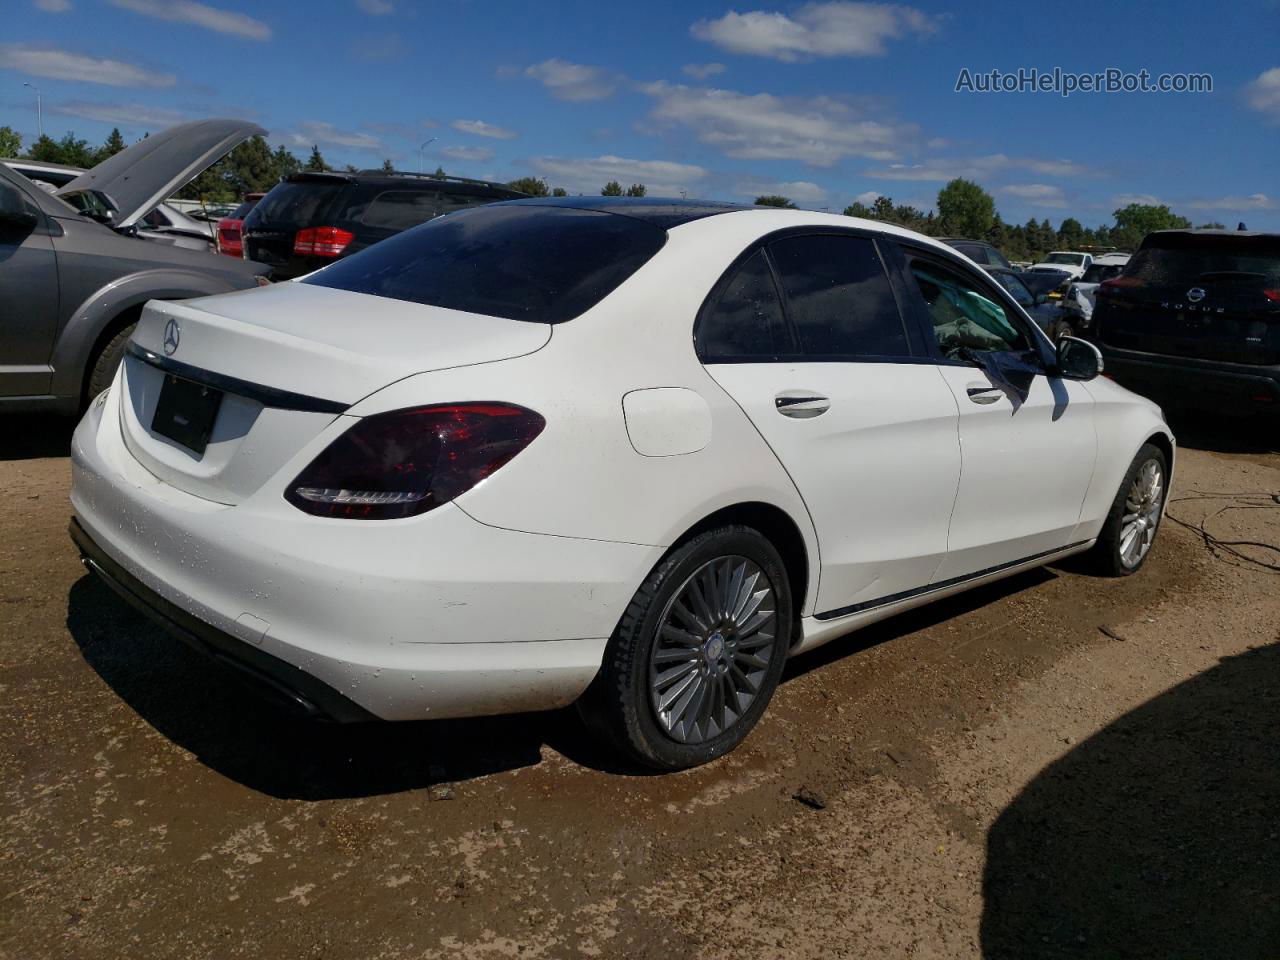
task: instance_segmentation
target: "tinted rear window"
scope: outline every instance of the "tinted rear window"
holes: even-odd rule
[[[261,223],[276,223],[309,224],[315,219],[322,206],[333,198],[335,191],[341,189],[342,183],[301,182],[297,183],[283,182],[272,189],[257,205],[255,220]]]
[[[1173,284],[1194,281],[1280,282],[1280,236],[1247,237],[1175,235],[1149,238],[1129,262],[1124,271],[1126,275],[1138,277],[1154,285]]]
[[[389,230],[401,231],[430,220],[437,214],[438,196],[435,192],[415,191],[385,191],[376,195],[364,210],[360,221],[366,225]]]
[[[492,205],[461,211],[408,230],[337,262],[302,281],[311,284],[481,314],[535,322],[560,323],[576,317],[604,298],[653,256],[665,244],[666,231],[638,219],[602,212],[556,207]]]
[[[229,215],[231,219],[243,220],[256,205],[258,201],[247,201],[242,203]]]
[[[1081,279],[1086,283],[1100,283],[1119,275],[1123,269],[1123,265],[1117,264],[1095,264],[1086,269]]]

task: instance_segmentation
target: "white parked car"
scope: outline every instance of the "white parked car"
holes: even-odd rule
[[[635,761],[670,770],[704,762],[735,747],[761,716],[788,658],[891,614],[1089,549],[1101,571],[1121,576],[1141,568],[1161,520],[1175,446],[1157,406],[1098,376],[1098,351],[1078,339],[1054,346],[993,279],[946,245],[883,223],[817,213],[676,201],[573,197],[500,203],[443,216],[298,280],[243,293],[147,306],[113,386],[93,401],[73,440],[73,535],[89,565],[186,640],[252,675],[307,712],[337,719],[409,720],[553,708],[579,701],[591,725]]]
[[[1029,268],[1029,272],[1041,273],[1053,271],[1062,273],[1064,281],[1078,279],[1090,265],[1093,261],[1092,254],[1067,251],[1055,251],[1049,253],[1044,260],[1034,264]]]
[[[1061,303],[1063,318],[1076,333],[1087,331],[1091,326],[1097,288],[1103,282],[1119,275],[1132,256],[1126,253],[1112,253],[1099,256],[1085,271],[1081,278],[1071,283]]]

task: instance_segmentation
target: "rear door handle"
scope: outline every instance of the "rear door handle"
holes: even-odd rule
[[[1004,395],[1001,389],[985,383],[971,383],[966,386],[966,392],[970,400],[975,403],[984,405],[996,402]]]
[[[831,407],[829,398],[811,391],[792,390],[779,393],[775,398],[775,407],[780,414],[792,418],[800,419],[816,417],[827,411]]]

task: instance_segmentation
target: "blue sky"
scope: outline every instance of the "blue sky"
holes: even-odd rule
[[[531,172],[573,192],[595,192],[608,179],[718,199],[749,199],[759,193],[785,193],[807,207],[838,209],[881,193],[928,210],[946,178],[974,178],[993,194],[1006,221],[1074,216],[1088,225],[1107,222],[1118,204],[1161,201],[1194,220],[1280,229],[1280,0],[1069,5],[820,2],[546,3],[461,0],[340,0],[255,4],[223,0],[3,0],[5,34],[0,41],[0,120],[32,138],[37,127],[31,82],[42,90],[45,131],[56,137],[70,130],[97,143],[116,125],[131,139],[185,119],[219,114],[253,118],[301,156],[316,142],[331,163],[375,166],[388,156],[400,169],[417,169],[421,143],[426,168],[505,180]],[[1032,68],[1088,73],[1107,69],[1212,75],[1213,93],[998,93],[955,93],[959,73]]]

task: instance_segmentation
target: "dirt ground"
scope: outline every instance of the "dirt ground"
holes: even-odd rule
[[[149,624],[83,571],[67,538],[68,426],[59,421],[15,417],[0,422],[0,950],[5,958],[166,958],[703,957],[1280,958],[1280,576],[1256,562],[1280,564],[1276,550],[1216,546],[1195,530],[1167,521],[1146,570],[1127,580],[1097,580],[1070,564],[1027,574],[876,626],[793,662],[769,712],[743,749],[708,767],[675,776],[646,776],[615,768],[567,712],[502,719],[341,728],[307,724],[274,712]],[[1170,515],[1219,539],[1280,543],[1280,458],[1276,430],[1201,424],[1184,435]]]

